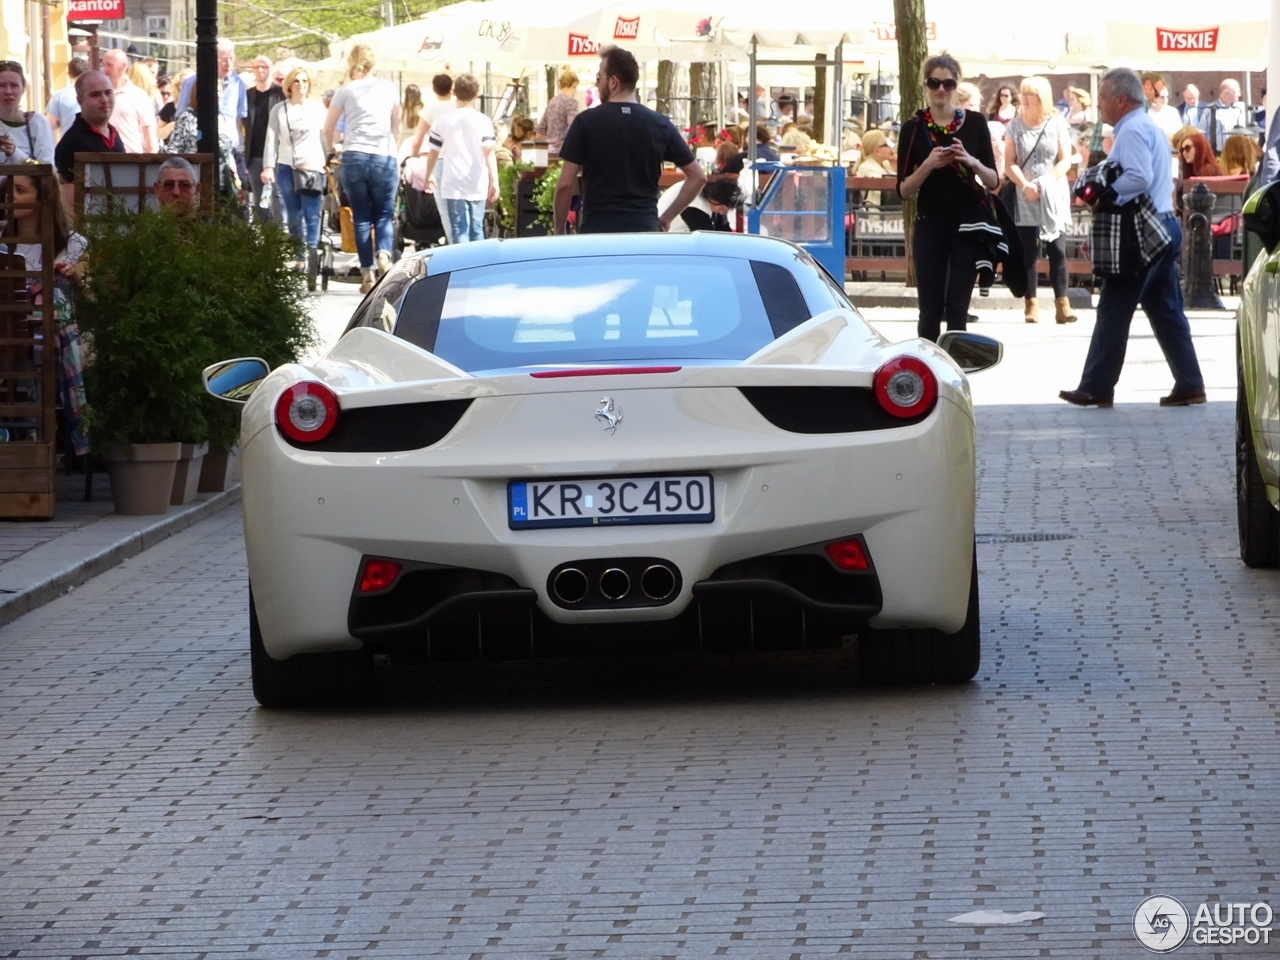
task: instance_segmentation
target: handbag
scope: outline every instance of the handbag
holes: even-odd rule
[[[1015,183],[1006,175],[1005,181],[998,190],[998,196],[1008,211],[1016,214],[1018,190]],[[1046,118],[1027,158],[1031,157],[1044,135],[1050,122],[1050,118]],[[1015,165],[1022,167],[1024,161],[1018,158],[1015,144]]]
[[[289,135],[291,147],[294,154],[295,165],[291,166],[294,190],[300,194],[322,194],[324,187],[324,176],[323,172],[302,170],[296,165],[297,155],[296,143],[288,116],[288,100],[281,104]]]

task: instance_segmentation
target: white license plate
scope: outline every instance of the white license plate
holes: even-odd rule
[[[510,529],[633,524],[707,523],[714,519],[712,476],[701,475],[617,477],[536,481],[510,481],[508,489]]]

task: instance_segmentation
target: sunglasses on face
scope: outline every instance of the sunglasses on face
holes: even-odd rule
[[[930,77],[924,82],[928,89],[935,91],[942,89],[948,91],[953,91],[957,88],[958,82],[954,78],[941,79]]]

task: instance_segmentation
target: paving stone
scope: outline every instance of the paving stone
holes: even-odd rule
[[[1023,403],[1021,356],[1035,356],[1058,331],[1012,335],[1006,371],[979,382],[979,532],[985,658],[977,681],[965,686],[880,691],[863,686],[847,654],[708,661],[379,668],[375,704],[348,711],[260,711],[248,686],[245,567],[238,510],[228,509],[0,630],[0,958],[563,957],[1113,958],[1146,956],[1129,929],[1134,908],[1147,895],[1279,904],[1276,851],[1280,574],[1243,568],[1235,541],[1232,404],[1177,410],[1125,401],[1109,412]],[[1213,397],[1225,399],[1228,341],[1219,322],[1202,340]],[[958,926],[947,919],[978,909],[1044,912],[1045,918],[1011,926]],[[1192,957],[1275,957],[1280,948],[1185,946]],[[1127,400],[1150,400],[1163,371],[1137,370]],[[1069,357],[1053,375],[1079,374]]]

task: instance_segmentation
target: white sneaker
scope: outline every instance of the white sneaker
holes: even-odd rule
[[[380,251],[375,255],[377,274],[380,277],[385,275],[390,269],[392,265],[392,259],[389,253],[385,251]]]

